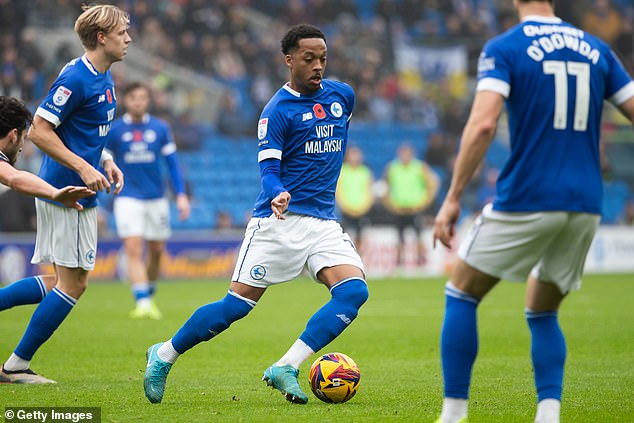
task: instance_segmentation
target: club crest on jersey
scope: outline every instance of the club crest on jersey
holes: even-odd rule
[[[65,105],[72,93],[72,91],[67,88],[63,86],[59,86],[53,96],[53,102],[56,106],[60,106]]]
[[[266,269],[261,265],[256,265],[251,268],[250,273],[251,277],[255,280],[260,280],[264,278],[266,274]]]
[[[343,112],[343,110],[341,104],[337,102],[333,102],[330,108],[330,110],[331,112],[334,117],[338,118],[342,116]]]
[[[258,135],[258,139],[261,140],[266,136],[268,127],[268,118],[264,118],[259,120],[258,125],[258,132],[257,130]]]
[[[326,114],[322,105],[318,103],[316,103],[313,107],[314,116],[318,119],[322,119],[326,117]]]

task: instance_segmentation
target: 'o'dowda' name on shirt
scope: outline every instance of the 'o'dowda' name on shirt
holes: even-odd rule
[[[307,141],[305,144],[305,154],[325,153],[342,151],[343,143],[343,139],[330,139],[326,140],[318,139],[319,140]],[[334,135],[334,124],[329,124],[327,125],[319,125],[315,127],[317,138],[326,138]]]
[[[587,58],[596,65],[600,58],[600,52],[584,40],[584,31],[573,27],[553,25],[525,25],[523,28],[524,35],[528,37],[535,37],[539,36],[526,50],[527,55],[532,59],[538,62],[544,60],[546,54],[566,48],[574,51]]]

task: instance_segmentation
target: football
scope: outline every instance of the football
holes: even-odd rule
[[[317,398],[327,403],[343,403],[351,399],[356,393],[358,389],[360,381],[360,370],[354,361],[344,353],[332,352],[323,355],[316,359],[310,368],[309,378],[311,389]]]

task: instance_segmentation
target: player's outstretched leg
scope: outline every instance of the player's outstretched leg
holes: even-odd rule
[[[16,383],[54,383],[54,381],[41,377],[29,369],[31,360],[36,351],[45,341],[49,339],[73,308],[77,300],[55,287],[40,303],[34,312],[25,332],[14,352],[4,364],[2,368],[2,381]]]
[[[287,400],[294,403],[304,404],[308,401],[308,397],[301,389],[298,382],[299,366],[311,355],[320,350],[341,334],[356,317],[359,309],[367,300],[368,296],[367,282],[359,278],[353,277],[341,281],[331,287],[330,291],[332,296],[331,300],[315,313],[308,322],[305,330],[285,355],[265,371],[263,377],[267,384],[282,392]]]
[[[17,281],[1,289],[0,290],[0,312],[15,306],[39,303],[53,287],[55,283],[55,275],[41,275],[28,277]]]
[[[468,398],[472,368],[477,355],[478,347],[477,320],[477,307],[480,300],[457,289],[448,281],[445,290],[446,304],[445,313],[441,336],[441,356],[444,385],[444,395],[442,413],[437,423],[463,423],[467,421],[467,414]]]
[[[148,350],[146,355],[147,361],[147,366],[144,379],[144,385],[145,395],[152,404],[161,402],[164,394],[167,376],[173,364],[179,356],[199,343],[209,340],[226,329],[235,321],[247,315],[255,307],[256,302],[243,297],[229,290],[228,294],[221,300],[200,307],[171,339],[166,342],[153,345]]]

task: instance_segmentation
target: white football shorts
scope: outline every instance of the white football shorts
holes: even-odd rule
[[[572,212],[540,212],[524,213],[495,211],[489,203],[477,219],[466,238],[459,247],[458,256],[469,265],[487,274],[511,281],[526,281],[530,273],[540,281],[555,283],[563,294],[580,288],[585,260],[600,221],[600,216],[595,214]]]
[[[116,197],[113,204],[113,211],[116,223],[117,235],[121,238],[125,238],[139,236],[147,240],[160,241],[168,239],[171,234],[169,201],[165,198],[143,200],[130,197]]]
[[[31,264],[50,263],[69,268],[82,268],[89,271],[94,269],[97,250],[98,223],[97,218],[97,207],[87,208],[81,211],[56,205],[36,198],[37,231],[35,248]]]
[[[336,221],[289,213],[285,213],[286,220],[279,220],[272,215],[266,218],[252,218],[246,228],[245,237],[240,249],[232,279],[248,285],[265,288],[271,285],[289,281],[300,275],[305,265],[311,277],[317,280],[316,275],[321,269],[338,265],[350,264],[364,271],[363,263],[350,238]]]

